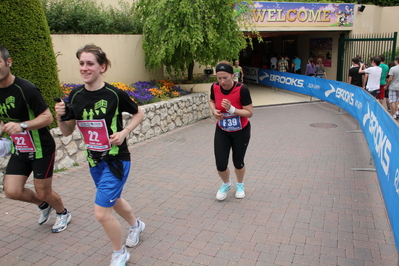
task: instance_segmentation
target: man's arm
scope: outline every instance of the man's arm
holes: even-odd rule
[[[364,74],[362,73],[367,73],[365,71],[365,67],[364,63],[361,63],[359,69],[359,71],[357,72]]]
[[[389,75],[389,77],[386,85],[386,89],[388,89],[390,84],[391,83],[393,79],[393,75]]]
[[[49,125],[53,122],[53,118],[51,113],[49,109],[47,108],[44,112],[40,114],[35,118],[31,120],[25,121],[23,121],[27,126],[26,130],[34,130],[38,129],[43,128]],[[16,134],[22,132],[23,130],[20,124],[21,123],[13,122],[7,122],[3,127],[3,131],[11,135],[12,134]]]
[[[364,76],[363,81],[363,88],[366,89],[366,86],[369,74],[367,72]]]

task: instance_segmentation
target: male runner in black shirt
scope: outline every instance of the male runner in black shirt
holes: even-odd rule
[[[52,228],[52,232],[55,233],[65,230],[71,219],[71,215],[64,206],[60,196],[52,190],[52,183],[55,149],[55,143],[50,133],[48,126],[52,123],[53,119],[52,115],[41,94],[37,87],[27,80],[12,75],[10,69],[12,65],[12,60],[7,49],[0,44],[0,119],[4,124],[0,131],[4,132],[9,134],[13,141],[12,154],[7,166],[4,181],[4,188],[5,194],[8,198],[35,204],[37,205],[41,213],[40,217],[38,221],[39,225],[47,223],[50,218],[51,211],[55,209],[57,213],[56,221]],[[25,187],[25,183],[32,172],[33,172],[35,191]]]

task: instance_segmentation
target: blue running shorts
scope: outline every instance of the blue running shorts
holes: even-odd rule
[[[94,182],[97,189],[95,201],[95,204],[102,207],[113,207],[117,199],[121,197],[122,191],[125,184],[127,180],[129,174],[131,162],[129,161],[122,161],[123,167],[124,176],[121,180],[113,174],[105,161],[102,161],[94,167],[90,167],[90,172],[92,176]]]

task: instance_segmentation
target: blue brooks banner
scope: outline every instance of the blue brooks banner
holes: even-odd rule
[[[265,69],[258,69],[258,83],[295,92],[312,96],[340,107],[354,117],[359,123],[370,149],[374,162],[379,181],[380,186],[391,225],[397,250],[399,252],[399,175],[399,128],[397,123],[369,93],[358,87],[342,82],[283,72]]]

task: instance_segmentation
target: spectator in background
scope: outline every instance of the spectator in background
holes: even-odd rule
[[[398,119],[399,115],[398,111],[399,97],[399,56],[395,56],[395,66],[392,67],[389,71],[389,77],[386,85],[389,90],[389,101],[391,104],[391,112],[393,116],[394,119]]]
[[[387,84],[385,90],[385,95],[387,108],[390,113],[391,111],[391,105],[389,101],[389,91],[388,84]],[[388,65],[389,71],[390,69],[395,66],[395,61],[390,61],[388,64]],[[389,72],[388,70],[388,73],[386,77],[387,82],[388,82],[389,76]]]
[[[362,60],[362,56],[358,54],[358,55],[355,56],[357,57],[359,61],[359,65],[363,70],[368,67],[367,64],[363,64],[364,62]],[[365,82],[365,76],[363,73],[363,83],[365,86],[366,82],[365,84],[366,80]]]
[[[362,60],[362,56],[358,54],[357,56],[356,54],[356,58],[358,58],[359,62],[359,66],[364,63]],[[365,66],[366,66],[366,65],[365,64]]]
[[[318,78],[322,78],[327,79],[327,77],[323,63],[323,61],[320,57],[319,59],[318,57],[316,66],[315,71],[315,76]]]
[[[277,68],[278,59],[276,58],[274,54],[272,54],[270,60],[270,65],[272,70],[276,70]]]
[[[277,70],[281,72],[287,72],[288,68],[288,62],[285,56],[286,55],[281,55],[281,59],[278,61],[277,66]]]
[[[385,64],[385,55],[382,54],[378,56],[381,60],[381,62],[379,66],[382,70],[381,76],[380,79],[380,92],[378,95],[378,99],[381,104],[382,105],[383,105],[383,101],[385,97],[385,93],[387,78],[387,76],[389,69],[388,65]],[[387,107],[388,109],[388,104]]]
[[[313,58],[309,58],[308,61],[308,63],[306,67],[305,75],[310,76],[315,76],[315,65],[313,61]]]
[[[365,76],[363,84],[363,88],[367,90],[371,95],[377,99],[378,95],[380,91],[380,82],[382,70],[379,66],[381,61],[381,60],[378,56],[374,56],[370,58],[371,66],[371,67],[364,69],[363,70],[364,63],[360,65],[359,73],[365,73]]]
[[[295,54],[292,64],[293,70],[293,72],[297,74],[301,74],[301,60],[298,56],[298,54]]]
[[[349,70],[349,74],[348,83],[359,87],[363,88],[363,74],[359,73],[359,67],[360,69],[359,60],[357,57],[353,57],[355,58],[352,58],[352,66]]]

